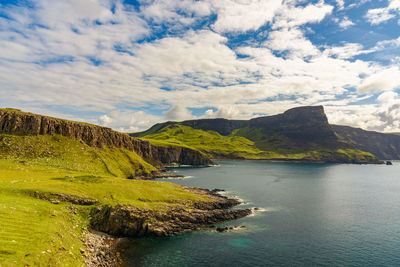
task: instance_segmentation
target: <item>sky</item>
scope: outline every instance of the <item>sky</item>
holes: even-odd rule
[[[277,114],[294,107],[312,105],[323,105],[330,123],[386,132],[400,132],[400,0],[318,0],[314,1],[296,0],[56,0],[0,0],[0,107],[12,107],[26,111],[102,125],[124,132],[142,131],[161,121],[207,118],[247,119],[255,117]]]

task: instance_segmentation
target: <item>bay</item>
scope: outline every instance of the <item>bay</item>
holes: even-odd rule
[[[246,226],[244,230],[222,233],[210,231],[201,231],[170,238],[143,238],[130,240],[129,246],[123,255],[126,266],[398,266],[400,261],[400,162],[393,162],[393,166],[375,165],[322,164],[252,161],[218,161],[219,166],[207,168],[180,168],[173,171],[188,177],[184,179],[162,180],[188,186],[196,186],[211,189],[218,188],[226,190],[225,194],[241,198],[245,203],[237,208],[261,208],[255,215],[222,224],[229,226]]]

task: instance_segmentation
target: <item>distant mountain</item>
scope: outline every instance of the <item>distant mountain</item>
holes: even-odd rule
[[[201,152],[214,158],[247,159],[290,160],[317,162],[377,163],[381,161],[367,150],[363,150],[347,139],[339,136],[328,122],[322,106],[309,106],[290,109],[282,114],[245,120],[209,119],[192,120],[180,122],[169,122],[157,124],[143,132],[131,134],[133,136],[148,140],[154,144],[174,146],[184,146]]]
[[[332,128],[338,135],[342,140],[350,144],[358,149],[372,153],[380,159],[393,159],[395,160],[400,159],[400,134],[389,134],[381,133],[373,131],[367,131],[362,129],[345,126],[333,125],[332,124]]]

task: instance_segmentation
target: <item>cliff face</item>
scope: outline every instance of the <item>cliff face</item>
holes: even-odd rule
[[[188,201],[182,206],[174,205],[169,208],[165,208],[158,210],[139,209],[128,205],[118,205],[113,207],[105,205],[92,209],[90,223],[93,229],[116,236],[133,237],[141,237],[145,236],[150,237],[164,237],[173,236],[198,229],[204,226],[223,222],[244,217],[251,214],[251,209],[229,209],[240,204],[238,200],[221,196],[214,192],[205,189],[195,188],[187,188],[187,190],[203,195],[207,195],[213,201]]]
[[[206,131],[210,130],[215,131],[225,136],[231,134],[234,130],[243,129],[238,134],[254,141],[262,141],[252,135],[256,132],[260,132],[264,137],[273,136],[274,138],[283,139],[282,142],[290,142],[296,145],[304,146],[308,142],[320,144],[326,147],[338,147],[338,140],[327,119],[322,106],[308,106],[295,108],[288,110],[282,114],[270,116],[260,117],[248,120],[207,119],[183,121],[178,124]],[[148,130],[144,132],[133,134],[133,136],[141,137],[158,131],[169,125],[177,124],[177,122],[167,122],[160,124],[156,124]]]
[[[187,148],[177,147],[168,147],[153,145],[146,141],[131,137],[124,133],[117,132],[109,128],[77,122],[65,120],[39,115],[22,112],[18,110],[4,109],[0,109],[0,132],[10,134],[37,135],[53,135],[58,134],[72,139],[81,140],[88,145],[95,148],[112,147],[127,149],[135,152],[140,156],[154,164],[168,164],[175,163],[189,165],[211,165],[212,161],[198,152]]]
[[[231,134],[234,130],[247,127],[252,128],[262,129],[263,132],[276,132],[292,138],[314,140],[317,138],[335,138],[334,133],[329,124],[323,108],[322,106],[309,106],[305,107],[300,107],[291,109],[281,114],[270,116],[260,117],[248,120],[231,120],[218,118],[216,119],[207,119],[191,120],[179,122],[179,124],[197,129],[208,131],[208,130],[215,131],[225,136]],[[132,134],[135,136],[144,136],[158,131],[170,125],[176,124],[178,122],[168,122],[164,123],[160,123],[153,126],[144,132]]]
[[[381,159],[389,159],[396,160],[400,159],[400,136],[395,134],[387,134],[371,131],[366,131],[358,128],[354,128],[346,126],[332,125],[333,130],[342,138],[347,142],[351,144],[355,147],[361,150],[369,152],[375,155]]]
[[[256,118],[250,120],[249,124],[251,128],[256,128],[261,129],[264,133],[284,136],[297,141],[308,141],[325,143],[330,142],[336,142],[336,137],[327,119],[322,106],[311,106],[309,107],[301,107],[288,110],[282,114],[272,116]]]
[[[313,162],[374,163],[381,163],[375,156],[345,140],[338,137],[329,122],[322,106],[307,106],[290,109],[281,114],[256,118],[246,120],[207,119],[178,122],[168,122],[155,125],[148,130],[140,133],[132,134],[133,136],[142,137],[155,143],[166,143],[170,140],[177,140],[183,144],[218,158],[289,160],[297,160]]]

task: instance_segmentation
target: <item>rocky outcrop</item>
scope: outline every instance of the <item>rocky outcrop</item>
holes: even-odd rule
[[[98,204],[98,201],[93,199],[88,198],[84,198],[72,195],[66,194],[57,193],[43,192],[33,191],[35,192],[29,192],[28,194],[38,199],[47,200],[54,204],[58,204],[61,202],[67,202],[78,205],[91,205]]]
[[[187,165],[210,165],[214,163],[211,160],[199,152],[183,147],[168,147],[153,145],[146,141],[131,137],[127,134],[118,132],[106,127],[71,121],[23,112],[11,109],[0,109],[0,133],[31,135],[60,135],[77,140],[81,140],[88,145],[95,148],[112,147],[122,148],[134,151],[140,156],[144,158],[154,165],[175,163]]]
[[[200,193],[208,194],[214,200],[210,202],[198,202],[187,204],[183,206],[179,205],[176,206],[172,205],[169,208],[160,210],[140,209],[129,205],[103,206],[94,208],[91,213],[91,227],[96,230],[101,231],[116,236],[133,237],[154,236],[161,237],[178,235],[190,231],[196,230],[203,226],[219,223],[244,217],[251,213],[251,209],[239,210],[229,210],[229,208],[241,203],[237,200],[218,195],[208,190],[204,190]],[[197,193],[203,189],[196,188]]]
[[[331,127],[328,122],[323,106],[309,106],[305,107],[299,107],[288,110],[282,114],[271,116],[255,118],[249,121],[249,128],[261,129],[263,133],[268,135],[283,136],[297,142],[311,142],[324,144],[335,143],[337,139]]]

